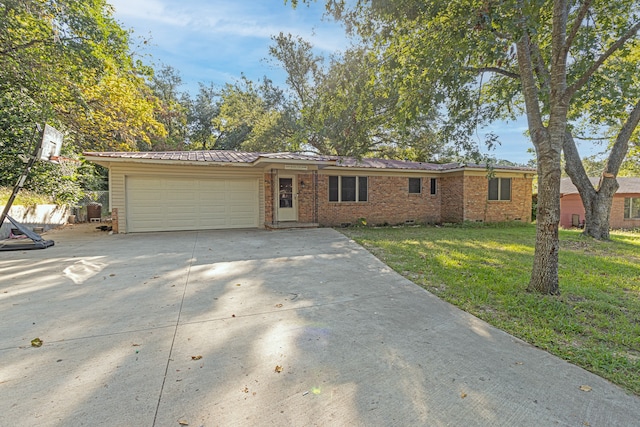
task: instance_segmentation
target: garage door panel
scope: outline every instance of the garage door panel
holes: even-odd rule
[[[148,231],[191,230],[257,227],[259,214],[258,197],[258,179],[199,179],[140,177],[133,176],[126,179],[127,205],[127,228],[129,232]]]

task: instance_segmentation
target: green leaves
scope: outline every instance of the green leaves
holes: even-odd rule
[[[4,185],[14,185],[14,176],[21,168],[12,153],[29,151],[30,135],[36,123],[50,123],[65,132],[65,155],[71,157],[80,150],[120,149],[127,150],[136,149],[139,143],[148,144],[153,135],[162,135],[165,131],[152,115],[157,103],[136,68],[130,54],[128,33],[113,19],[111,6],[104,0],[6,0],[0,6],[0,101],[4,107],[0,109],[0,144],[3,148],[3,157],[0,161],[0,174]],[[60,177],[49,176],[54,170],[42,165],[36,168],[28,185],[37,186],[48,181],[60,183],[57,189],[47,187],[46,191],[70,202],[77,198],[80,188],[76,183],[75,173],[65,173]]]

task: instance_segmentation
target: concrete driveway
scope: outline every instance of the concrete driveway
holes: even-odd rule
[[[640,421],[640,400],[596,376],[526,344],[440,300],[395,273],[362,248],[332,229],[269,231],[255,230],[109,235],[86,225],[47,233],[57,244],[47,250],[0,253],[0,424],[10,426],[106,426],[351,425],[382,426],[633,426]],[[39,349],[30,345],[35,337],[45,342]]]

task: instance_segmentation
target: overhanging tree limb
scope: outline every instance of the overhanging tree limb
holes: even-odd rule
[[[485,72],[490,72],[502,75],[511,78],[515,79],[519,79],[520,75],[516,73],[497,67],[463,67],[463,70],[473,72],[479,74]]]
[[[567,100],[571,99],[575,93],[583,87],[589,79],[602,65],[608,58],[624,45],[624,43],[634,36],[640,29],[640,21],[635,23],[632,27],[607,49],[585,72],[581,77],[568,87],[565,93]]]
[[[591,0],[585,0],[578,11],[569,31],[565,44],[565,51],[568,52],[574,41],[576,37],[581,26],[582,22],[587,14],[592,2]]]
[[[545,90],[548,93],[550,90],[551,81],[551,77],[548,69],[543,57],[537,44],[530,44],[530,53],[533,60],[534,68],[536,74],[540,83],[541,88]]]
[[[608,159],[605,168],[605,173],[617,176],[620,168],[628,151],[628,144],[632,134],[640,122],[640,101],[639,99],[619,132]]]
[[[531,42],[528,34],[525,32],[522,37],[517,43],[518,55],[517,54],[523,91],[526,107],[529,127],[532,131],[532,139],[534,144],[537,147],[542,135],[537,133],[544,131],[543,123],[539,108],[539,98],[534,76],[530,52],[530,46]]]

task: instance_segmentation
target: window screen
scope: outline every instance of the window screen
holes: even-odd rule
[[[488,200],[498,200],[507,201],[511,200],[511,178],[493,178],[489,179],[488,188]]]
[[[624,219],[640,219],[640,198],[624,198]]]
[[[333,201],[336,202],[339,200],[338,197],[338,178],[340,177],[334,176],[330,176],[329,179],[329,201]]]
[[[358,177],[358,182],[359,186],[358,191],[358,201],[363,202],[367,201],[368,187],[368,181],[367,177]]]
[[[414,194],[421,193],[421,178],[409,178],[409,193]]]
[[[509,178],[500,178],[500,200],[511,200],[511,179]]]
[[[368,197],[368,181],[367,177],[339,176],[329,176],[329,202],[366,202]]]
[[[493,178],[489,180],[488,193],[488,199],[491,200],[499,200],[498,195],[499,197],[499,179],[495,178]]]
[[[356,201],[356,177],[341,177],[341,201],[345,202],[348,201]]]

